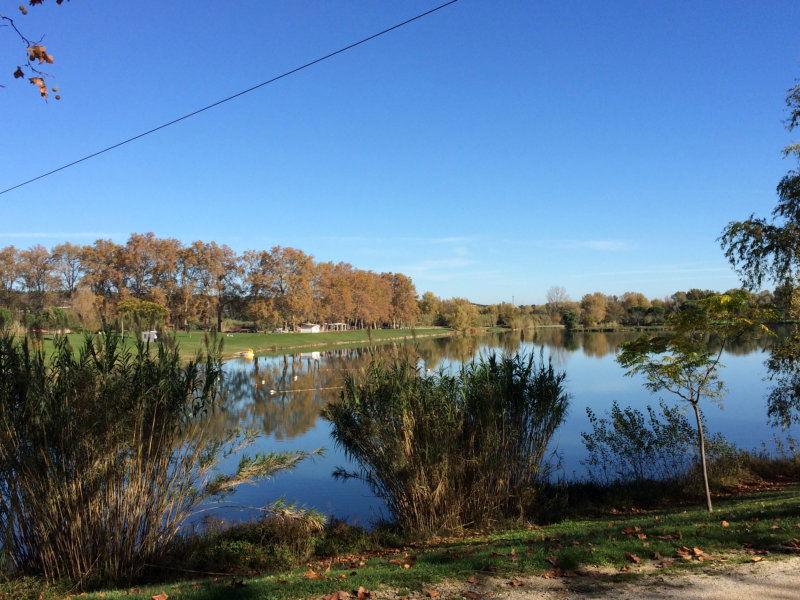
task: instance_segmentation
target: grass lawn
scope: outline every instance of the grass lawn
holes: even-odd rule
[[[249,333],[221,334],[224,344],[223,354],[226,358],[251,348],[259,355],[282,354],[289,350],[308,348],[322,349],[326,347],[339,347],[343,345],[359,346],[370,343],[370,334],[365,330],[348,330],[350,331],[310,333],[275,333],[271,334]],[[426,328],[422,329],[377,329],[371,331],[371,342],[380,343],[406,338],[419,337],[446,336],[453,334],[453,330],[445,328]],[[175,334],[181,355],[187,359],[192,357],[203,348],[204,332],[195,331],[189,333],[179,332]],[[83,334],[68,334],[72,346],[77,348],[82,342]],[[52,335],[44,335],[43,344],[46,352],[52,351]],[[135,338],[132,334],[125,334],[126,344],[133,348]]]
[[[95,593],[87,597],[109,600],[146,600],[163,592],[171,598],[199,600],[225,599],[286,599],[319,598],[339,590],[350,592],[361,587],[372,590],[390,587],[404,594],[424,595],[443,580],[455,581],[466,591],[475,583],[490,577],[510,581],[517,577],[543,576],[547,577],[572,576],[575,572],[600,566],[618,578],[628,578],[657,567],[665,572],[729,563],[754,561],[800,554],[800,486],[794,485],[735,499],[719,501],[717,510],[710,514],[699,508],[617,513],[598,518],[566,520],[558,524],[451,538],[363,555],[352,555],[306,565],[297,569],[234,582],[230,576]]]

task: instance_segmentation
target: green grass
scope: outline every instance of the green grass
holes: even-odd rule
[[[289,350],[308,348],[319,350],[335,347],[350,346],[362,346],[370,343],[370,336],[366,330],[350,330],[338,332],[302,333],[275,333],[271,334],[249,333],[221,334],[224,341],[224,357],[231,357],[250,348],[260,355],[282,354]],[[420,337],[447,336],[452,334],[453,330],[445,328],[426,328],[417,330],[405,329],[376,329],[371,332],[372,343],[383,343],[415,336]],[[204,332],[195,331],[190,333],[181,332],[175,333],[182,358],[190,358],[203,348]],[[43,340],[43,347],[48,354],[53,350],[52,335],[44,335]],[[77,347],[82,343],[83,334],[68,334],[73,347]],[[134,335],[126,333],[126,345],[132,348],[134,344]]]
[[[483,533],[466,537],[451,538],[363,555],[353,555],[310,564],[293,570],[257,577],[235,584],[230,576],[184,581],[130,589],[98,592],[86,597],[110,600],[145,600],[164,591],[172,599],[200,600],[225,599],[294,599],[320,597],[338,590],[352,591],[361,586],[371,590],[385,587],[414,591],[429,590],[444,579],[461,582],[467,591],[469,578],[539,576],[553,570],[555,565],[567,572],[600,565],[618,573],[614,578],[627,578],[654,565],[653,552],[675,562],[660,572],[707,567],[712,564],[752,561],[753,557],[774,558],[800,552],[789,547],[800,535],[800,486],[795,485],[738,499],[719,501],[717,510],[710,514],[700,509],[676,509],[616,514],[590,519],[570,519],[554,525]],[[710,558],[706,561],[685,561],[674,556],[679,547],[699,548]],[[636,564],[626,557],[626,552],[638,556],[642,564]],[[0,596],[11,597],[10,588],[0,586]],[[315,578],[307,577],[309,570],[313,571]]]

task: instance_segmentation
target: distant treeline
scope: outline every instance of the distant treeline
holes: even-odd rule
[[[417,292],[410,278],[400,273],[380,273],[358,269],[347,263],[318,262],[301,250],[280,246],[238,254],[227,246],[200,240],[187,245],[175,239],[133,233],[124,245],[101,239],[90,245],[59,244],[48,250],[39,244],[23,251],[11,246],[0,249],[0,308],[0,321],[20,315],[29,327],[41,314],[44,322],[64,315],[86,329],[113,326],[123,308],[130,315],[157,319],[159,324],[177,328],[221,329],[225,317],[251,321],[261,330],[293,327],[303,321],[344,323],[358,327],[397,326],[414,324],[418,314]]]
[[[479,326],[496,326],[520,329],[540,326],[561,324],[568,328],[603,328],[655,326],[663,325],[667,316],[678,311],[688,303],[722,293],[714,290],[692,289],[685,291],[678,291],[667,297],[650,299],[642,293],[630,291],[618,296],[596,292],[584,295],[580,301],[573,301],[563,287],[556,286],[548,290],[546,303],[538,305],[515,305],[508,302],[486,305],[477,305],[461,299],[442,300],[429,291],[420,298],[420,312],[419,321],[428,324],[448,325],[458,329]],[[775,308],[779,315],[788,316],[794,304],[800,310],[800,295],[792,287],[780,286],[773,292],[766,290],[749,295],[753,305]]]
[[[238,254],[226,245],[200,241],[186,245],[176,239],[133,233],[124,245],[101,239],[84,247],[67,242],[48,249],[40,245],[23,250],[10,246],[0,249],[0,328],[14,322],[30,329],[60,327],[95,329],[121,326],[121,316],[131,325],[192,329],[221,330],[226,318],[257,330],[294,329],[300,322],[343,323],[350,327],[395,327],[419,325],[441,325],[464,331],[476,327],[500,326],[520,329],[560,323],[570,328],[662,325],[666,316],[690,302],[719,292],[695,289],[652,300],[640,292],[627,292],[621,296],[591,293],[574,302],[563,287],[555,286],[547,290],[547,302],[540,305],[514,305],[508,302],[482,306],[463,298],[442,299],[427,291],[420,298],[410,277],[399,273],[377,273],[356,268],[346,263],[318,262],[301,250],[280,246]],[[787,314],[793,302],[800,302],[786,286],[752,295],[754,304],[773,306]]]

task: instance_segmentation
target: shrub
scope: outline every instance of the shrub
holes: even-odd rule
[[[647,415],[637,409],[629,407],[621,408],[615,401],[605,417],[599,417],[589,408],[585,409],[593,432],[580,434],[589,457],[582,463],[588,467],[590,479],[603,484],[639,482],[645,480],[666,480],[685,476],[695,455],[694,447],[696,434],[680,407],[669,406],[661,400],[659,404],[660,412],[650,406],[646,407]]]
[[[692,494],[702,494],[704,487],[702,471],[698,462],[696,443],[696,432],[681,407],[668,405],[661,400],[658,411],[650,406],[646,407],[647,417],[642,411],[629,407],[621,408],[615,401],[605,417],[598,417],[590,408],[586,409],[593,432],[581,434],[589,457],[583,462],[589,469],[590,480],[606,486],[640,485],[645,482],[677,483],[677,488]],[[707,437],[706,449],[710,482],[715,487],[723,488],[751,481],[755,477],[750,467],[751,455],[727,441],[720,433]]]
[[[10,328],[13,323],[13,312],[0,306],[0,331]]]
[[[327,406],[322,415],[333,424],[332,436],[359,465],[360,471],[351,474],[340,469],[334,474],[340,477],[358,477],[367,482],[378,496],[384,499],[393,518],[407,531],[427,532],[483,525],[502,518],[521,517],[536,500],[538,484],[546,477],[545,455],[552,435],[564,419],[568,402],[564,387],[565,374],[555,372],[551,365],[518,355],[500,358],[493,356],[466,364],[455,374],[425,375],[409,357],[390,364],[373,361],[360,382],[348,371],[339,400]]]
[[[157,559],[185,521],[207,498],[224,496],[239,485],[291,467],[307,455],[303,453],[269,454],[243,458],[233,475],[214,474],[214,465],[253,440],[251,434],[234,432],[217,438],[205,424],[216,404],[221,368],[212,344],[206,357],[182,365],[177,350],[160,345],[153,352],[140,343],[135,354],[124,350],[117,336],[107,334],[102,341],[90,339],[75,353],[66,338],[56,338],[52,358],[47,362],[42,351],[31,352],[26,341],[0,335],[0,539],[7,568],[18,573],[39,574],[50,580],[69,579],[78,586],[109,585],[134,578],[147,562]]]

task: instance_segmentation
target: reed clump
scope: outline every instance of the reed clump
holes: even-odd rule
[[[374,361],[360,378],[348,371],[339,400],[325,407],[322,415],[333,424],[332,438],[360,465],[357,472],[336,471],[335,476],[363,478],[384,501],[396,522],[407,531],[432,532],[483,526],[502,519],[520,518],[529,514],[548,471],[545,459],[552,436],[565,418],[568,402],[564,373],[556,372],[550,364],[517,354],[512,356],[482,358],[464,365],[453,374],[442,372],[431,375],[422,371],[415,360],[403,357],[391,363]]]
[[[220,347],[210,342],[204,355],[183,364],[175,347],[138,345],[136,352],[125,351],[118,337],[110,335],[88,338],[76,352],[65,338],[55,340],[55,350],[48,360],[41,351],[32,351],[26,340],[0,335],[0,539],[4,571],[16,575],[38,575],[50,581],[68,581],[76,588],[120,584],[136,578],[149,562],[158,560],[188,517],[237,486],[293,466],[307,455],[302,453],[256,455],[242,459],[234,474],[218,474],[214,469],[218,462],[252,441],[252,434],[235,431],[219,436],[206,427],[207,417],[216,407],[221,378]]]

